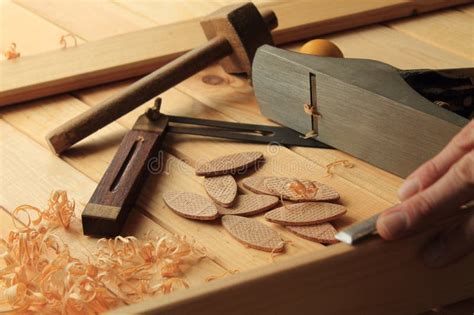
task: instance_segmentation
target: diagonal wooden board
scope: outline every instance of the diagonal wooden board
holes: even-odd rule
[[[45,53],[0,63],[0,106],[18,103],[24,101],[145,74],[172,60],[187,51],[206,42],[197,19],[167,25],[155,27],[84,44],[74,48]],[[306,1],[296,1],[262,5],[261,8],[274,10],[279,18],[280,26],[274,33],[276,44],[283,44],[337,31],[413,15],[418,12],[424,12],[460,4],[473,2],[470,0],[432,0],[428,1],[414,0],[363,0],[349,3],[343,0],[328,0]],[[17,0],[17,2],[47,16],[47,7],[41,2],[26,0]]]

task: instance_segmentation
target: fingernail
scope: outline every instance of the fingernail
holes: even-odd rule
[[[405,181],[399,189],[398,192],[399,199],[402,201],[407,199],[412,196],[420,190],[420,183],[418,179],[419,178],[410,178],[406,180]]]
[[[428,245],[428,246],[424,251],[422,255],[423,255],[423,259],[426,265],[430,267],[438,267],[442,265],[442,258],[444,254],[445,250],[444,242],[439,238],[438,238]]]
[[[386,233],[390,235],[391,238],[396,238],[400,237],[407,228],[407,219],[405,213],[401,211],[395,211],[381,216],[379,219],[379,223],[383,229],[385,229]]]

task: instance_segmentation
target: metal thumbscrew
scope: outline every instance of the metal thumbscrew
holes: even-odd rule
[[[147,116],[151,121],[155,121],[159,119],[160,115],[160,111],[162,100],[159,96],[157,99],[156,97],[153,107],[149,108],[148,109],[146,113]]]

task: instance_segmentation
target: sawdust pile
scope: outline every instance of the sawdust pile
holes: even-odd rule
[[[169,293],[178,287],[189,287],[183,278],[184,272],[205,256],[204,248],[199,248],[184,237],[172,237],[168,236],[152,237],[148,234],[142,241],[134,237],[117,237],[113,239],[100,239],[97,243],[97,252],[82,259],[74,256],[69,248],[53,231],[58,228],[69,229],[72,221],[77,219],[74,214],[74,202],[69,201],[65,191],[55,191],[51,195],[47,208],[43,210],[27,205],[18,206],[13,212],[15,228],[0,240],[0,313],[83,314],[95,314],[106,311],[118,306],[137,302],[156,295]]]

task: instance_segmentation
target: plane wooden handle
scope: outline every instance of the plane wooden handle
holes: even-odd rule
[[[163,139],[166,133],[166,129],[161,133],[139,130],[131,130],[124,138],[115,156],[98,185],[89,202],[82,213],[83,231],[85,235],[90,235],[104,237],[106,236],[111,237],[119,234],[131,209],[134,204],[149,173],[154,172],[158,172],[161,166],[162,158],[158,153],[161,147]]]
[[[123,91],[96,105],[50,132],[46,137],[48,143],[53,152],[59,154],[74,144],[119,118],[149,100],[179,83],[218,60],[232,53],[232,49],[228,41],[222,35],[214,38],[199,48],[192,50],[132,84]]]

